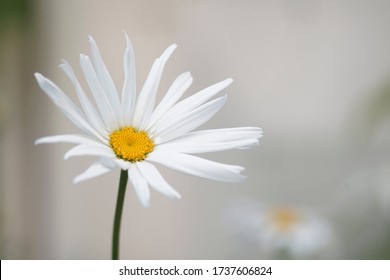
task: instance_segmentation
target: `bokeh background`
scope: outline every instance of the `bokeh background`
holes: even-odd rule
[[[88,53],[88,33],[94,37],[118,88],[123,83],[122,59],[125,43],[123,31],[128,33],[136,53],[138,90],[141,87],[153,62],[174,41],[179,46],[167,65],[159,91],[160,98],[175,78],[184,71],[190,71],[195,79],[189,94],[231,76],[235,82],[224,91],[229,97],[227,104],[204,128],[247,126],[260,126],[265,130],[260,146],[244,151],[232,151],[207,155],[210,159],[245,166],[248,179],[241,184],[227,184],[209,181],[161,169],[164,176],[182,195],[181,201],[171,201],[156,192],[152,193],[151,207],[146,209],[141,207],[131,186],[127,190],[122,226],[121,259],[244,259],[291,258],[350,259],[390,259],[390,2],[385,0],[214,0],[104,0],[100,1],[86,0],[0,0],[0,259],[110,259],[111,234],[119,171],[76,185],[71,180],[87,168],[94,158],[76,158],[63,161],[63,154],[72,146],[65,144],[34,146],[37,137],[77,131],[38,88],[32,73],[40,72],[54,81],[74,100],[75,96],[71,84],[57,66],[63,58],[69,61],[82,81],[78,63],[79,53]],[[284,209],[284,228],[272,232],[263,217],[272,217],[273,209]],[[303,230],[313,224],[305,220],[316,221],[323,225],[319,230]],[[311,251],[300,245],[311,243]],[[299,247],[299,252],[289,250],[291,246]]]

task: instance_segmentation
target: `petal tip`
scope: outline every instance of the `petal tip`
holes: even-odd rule
[[[177,48],[177,44],[176,43],[172,43],[167,49],[173,50]]]
[[[149,208],[150,204],[150,203],[149,199],[148,201],[140,201],[142,207],[145,208]]]
[[[86,55],[82,53],[80,55],[80,60],[89,60],[89,57]]]
[[[128,35],[126,31],[122,30],[124,31],[122,31],[124,35],[127,42],[131,41],[130,40]]]
[[[35,72],[34,75],[37,81],[39,82],[43,80],[44,78],[44,77],[41,73],[37,72]]]
[[[232,78],[228,78],[224,81],[228,84],[226,85],[229,85],[235,80]]]
[[[63,158],[65,159],[63,160],[68,160],[72,155],[71,156],[70,152],[66,152],[68,153],[65,153]]]
[[[95,45],[96,44],[94,39],[89,33],[88,36],[88,43],[91,45]]]

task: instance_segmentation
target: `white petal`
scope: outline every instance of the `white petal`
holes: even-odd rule
[[[112,169],[109,168],[105,166],[99,161],[93,163],[88,169],[81,174],[74,178],[73,182],[76,184],[83,181],[102,175],[111,171]]]
[[[147,207],[149,206],[150,198],[150,190],[147,183],[146,179],[141,175],[137,167],[134,163],[128,171],[129,173],[129,178],[135,190],[137,196],[140,202],[143,207]]]
[[[81,54],[80,57],[80,63],[86,80],[95,100],[107,129],[110,130],[115,130],[119,128],[118,122],[119,116],[119,109],[115,111],[115,107],[114,107],[105,91],[101,85],[96,73],[94,69],[91,61],[88,56]]]
[[[233,80],[230,78],[215,84],[207,88],[202,90],[195,94],[179,102],[175,105],[159,120],[155,124],[152,129],[161,126],[161,124],[166,123],[176,118],[176,117],[184,112],[188,112],[193,110],[200,106],[212,98],[222,90],[231,84]]]
[[[109,100],[112,107],[115,112],[120,112],[120,103],[118,94],[113,81],[103,61],[98,48],[95,41],[92,36],[89,36],[89,43],[91,51],[93,65],[96,73],[101,85]]]
[[[155,150],[173,151],[183,153],[202,153],[220,151],[232,149],[244,149],[252,147],[260,142],[258,140],[262,135],[262,129],[254,127],[241,127],[237,128],[230,128],[198,131],[192,132],[157,146]]]
[[[104,128],[103,122],[100,116],[84,92],[77,78],[76,77],[72,68],[66,61],[64,61],[60,66],[68,77],[72,83],[74,87],[81,105],[87,117],[91,124],[102,136],[106,135]]]
[[[122,93],[122,102],[121,106],[122,114],[122,127],[131,123],[134,111],[136,99],[136,77],[135,60],[134,51],[131,43],[129,39],[127,34],[125,32],[126,42],[126,48],[124,56],[124,72],[125,78]]]
[[[154,108],[156,94],[161,77],[165,64],[177,46],[173,44],[164,51],[160,58],[156,59],[153,65],[142,89],[139,95],[136,105],[133,121],[134,126],[142,130],[145,128]]]
[[[219,143],[217,142],[205,144],[205,143],[190,142],[186,143],[184,142],[179,144],[173,143],[165,143],[156,147],[156,150],[161,151],[170,151],[174,152],[195,154],[196,153],[205,153],[222,151],[234,149],[247,149],[252,147],[258,144],[258,140],[252,139],[245,139],[245,140],[230,142]]]
[[[161,164],[169,168],[177,170],[181,172],[208,179],[225,182],[236,182],[241,181],[247,177],[240,174],[244,169],[243,167],[231,165],[224,164],[212,161],[194,156],[185,154],[159,151],[155,151],[147,156],[147,160]]]
[[[185,141],[205,143],[214,142],[225,142],[238,141],[246,139],[258,139],[262,137],[263,132],[261,128],[255,127],[238,127],[234,128],[230,128],[214,129],[198,131],[191,132],[176,139],[173,141]]]
[[[195,129],[206,122],[214,116],[223,106],[227,100],[227,96],[223,96],[213,100],[189,112],[178,112],[175,118],[170,121],[166,123],[161,123],[159,127],[154,131],[150,133],[152,137],[158,137],[161,139],[161,143],[165,142],[180,136],[186,133]]]
[[[37,139],[35,142],[36,145],[40,144],[57,143],[65,143],[86,144],[91,144],[98,143],[97,141],[92,138],[85,135],[74,135],[68,134],[70,135],[62,135],[48,136]]]
[[[132,164],[131,162],[127,161],[117,158],[115,160],[115,164],[123,170],[128,170]]]
[[[85,116],[63,92],[51,81],[39,73],[35,73],[35,76],[40,87],[54,103],[58,108],[72,123],[83,131],[90,135],[93,135],[100,139],[104,140],[100,134],[95,130],[87,120]]]
[[[152,187],[166,196],[172,199],[179,199],[181,198],[180,194],[169,185],[161,175],[157,169],[151,164],[145,161],[142,161],[137,163],[138,168],[144,177]]]
[[[106,157],[102,156],[104,157],[100,157],[100,161],[102,165],[110,169],[115,169],[117,166],[116,162],[115,164],[115,159],[108,157]]]
[[[101,156],[110,158],[114,158],[115,156],[113,152],[108,146],[100,144],[81,144],[71,149],[64,155],[64,159],[67,159],[74,156]]]
[[[147,127],[146,126],[146,130],[153,126],[160,118],[166,114],[173,105],[181,98],[185,91],[189,88],[192,83],[193,79],[189,72],[185,72],[178,77],[173,83],[166,94],[158,105],[153,112]]]

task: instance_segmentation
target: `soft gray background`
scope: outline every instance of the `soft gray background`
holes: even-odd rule
[[[13,1],[28,4],[26,10],[10,9],[9,14],[2,13],[0,47],[0,258],[5,259],[106,259],[110,257],[111,234],[119,171],[73,186],[72,179],[86,168],[93,158],[75,158],[64,162],[63,153],[72,146],[66,144],[34,146],[35,138],[77,131],[38,88],[32,74],[36,71],[48,76],[74,98],[73,88],[57,66],[62,58],[68,60],[79,75],[78,53],[88,53],[87,34],[93,35],[118,88],[123,85],[122,59],[125,43],[122,31],[127,31],[136,52],[138,90],[142,85],[153,62],[171,42],[179,45],[167,65],[159,92],[161,97],[177,75],[189,70],[195,79],[189,94],[231,76],[236,81],[225,91],[229,97],[227,105],[205,127],[260,126],[265,132],[260,146],[248,151],[235,151],[206,155],[212,159],[245,166],[248,179],[240,184],[226,184],[204,180],[162,169],[163,175],[182,195],[182,201],[172,201],[153,191],[150,209],[142,208],[129,184],[123,216],[121,252],[122,259],[225,259],[268,258],[260,249],[233,234],[235,225],[227,213],[232,209],[241,208],[244,216],[253,214],[247,204],[288,205],[302,207],[323,215],[333,227],[338,240],[331,251],[322,258],[389,258],[390,162],[390,92],[387,88],[390,69],[390,1],[251,0],[115,1],[70,0],[66,1]]]

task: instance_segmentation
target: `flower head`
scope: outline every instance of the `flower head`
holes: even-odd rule
[[[266,258],[287,258],[294,259],[321,258],[325,257],[329,254],[337,254],[335,248],[336,238],[333,226],[326,218],[316,213],[313,209],[289,206],[270,206],[259,204],[251,205],[252,200],[245,200],[246,205],[239,205],[232,209],[227,213],[229,218],[228,222],[234,224],[234,231],[239,238],[249,242],[250,246],[257,245],[262,256]]]
[[[70,134],[44,137],[37,140],[35,144],[64,142],[78,144],[64,155],[65,159],[75,156],[91,155],[100,157],[87,170],[73,180],[77,183],[104,174],[118,167],[127,172],[142,205],[148,206],[150,197],[149,185],[170,198],[180,198],[179,193],[172,188],[161,175],[155,166],[156,163],[182,172],[201,177],[226,182],[235,182],[245,178],[241,173],[243,168],[239,166],[223,164],[198,157],[191,154],[228,150],[249,148],[257,144],[262,134],[262,129],[255,127],[242,127],[194,131],[217,113],[226,102],[227,96],[213,98],[231,83],[233,79],[226,79],[180,101],[179,101],[192,82],[192,78],[189,72],[182,73],[172,84],[159,104],[155,106],[156,94],[165,64],[175,49],[176,45],[169,46],[154,63],[146,80],[138,96],[136,94],[135,62],[133,48],[126,34],[126,49],[124,55],[124,82],[120,96],[104,63],[94,39],[89,37],[91,57],[81,54],[80,63],[86,81],[96,104],[96,108],[85,93],[69,64],[65,60],[60,66],[73,85],[82,109],[77,107],[57,85],[39,73],[34,74],[40,87],[70,121],[81,130],[82,134]]]
[[[286,253],[287,257],[296,258],[303,258],[312,257],[318,254],[328,246],[330,245],[332,238],[332,230],[330,226],[322,217],[318,216],[311,212],[289,207],[276,207],[268,210],[260,219],[261,228],[258,236],[260,248],[264,248],[275,254],[280,253]]]

